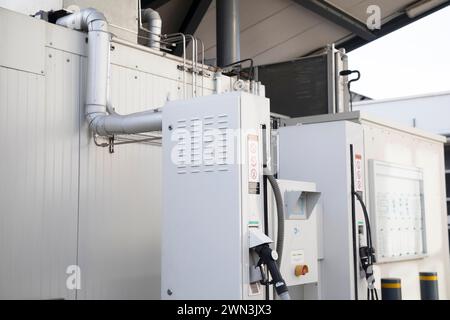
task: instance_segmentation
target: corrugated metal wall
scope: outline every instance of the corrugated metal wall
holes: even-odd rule
[[[65,79],[60,75],[79,70],[70,64],[49,62],[47,66],[50,74],[59,75],[59,80],[69,80],[57,84],[53,76],[48,77],[2,67],[0,69],[0,148],[1,152],[0,171],[0,238],[0,298],[73,298],[76,293],[66,290],[65,281],[65,271],[67,266],[76,264],[78,195],[79,119],[78,84],[77,79]],[[64,54],[60,54],[55,60],[64,60]],[[54,92],[50,97],[49,91]],[[57,86],[57,90],[51,90]]]
[[[0,21],[7,21],[10,28],[22,26],[22,31],[31,38],[43,40],[24,43],[18,38],[5,37],[0,29],[0,39],[7,41],[0,59],[0,298],[79,299],[160,299],[160,265],[161,165],[161,147],[144,144],[116,146],[115,154],[110,154],[107,148],[96,147],[84,119],[83,111],[86,59],[85,35],[80,33],[0,9]],[[123,114],[163,106],[169,95],[173,99],[182,98],[182,74],[176,66],[181,62],[115,43],[111,83],[112,101],[118,112]],[[75,291],[66,289],[66,267],[79,264],[81,271],[81,290]],[[25,49],[29,52],[30,59],[26,61],[19,54],[15,59],[13,53]],[[206,82],[205,94],[212,93],[213,81],[210,77]]]
[[[142,144],[117,146],[115,154],[110,154],[109,150],[96,147],[85,122],[83,122],[81,140],[80,185],[80,226],[79,261],[82,272],[82,289],[78,293],[78,299],[114,299],[127,298],[140,299],[147,298],[160,299],[160,226],[161,204],[161,147]],[[114,66],[112,70],[112,101],[119,113],[125,114],[142,110],[151,106],[160,106],[164,104],[167,90],[176,92],[177,88],[176,82],[121,66]]]

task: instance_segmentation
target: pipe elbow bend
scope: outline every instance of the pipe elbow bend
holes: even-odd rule
[[[63,17],[57,20],[56,23],[58,25],[64,26],[72,29],[84,31],[101,31],[108,32],[108,23],[106,18],[103,13],[93,8],[86,8],[79,11]]]
[[[162,20],[160,15],[157,11],[150,8],[146,8],[148,9],[144,9],[140,12],[142,12],[143,22],[159,21],[160,23]]]
[[[83,19],[84,23],[89,31],[101,31],[108,32],[108,23],[106,18],[104,14],[93,8],[88,8],[83,10]]]

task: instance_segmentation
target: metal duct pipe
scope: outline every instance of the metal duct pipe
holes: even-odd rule
[[[147,46],[155,49],[160,50],[161,44],[160,46],[161,40],[162,24],[162,20],[158,12],[150,8],[145,9],[141,10],[141,18],[142,23],[148,24],[147,28],[149,35]]]
[[[216,5],[216,9],[217,23],[216,27],[217,31],[216,38],[217,36],[217,65],[220,67],[224,67],[233,63],[240,61],[240,25],[239,0],[217,0]]]
[[[134,134],[155,131],[160,131],[162,127],[162,118],[161,113],[153,110],[126,115],[112,114],[108,114],[107,110],[108,98],[108,87],[110,47],[110,34],[108,31],[108,24],[103,14],[92,8],[88,8],[56,20],[57,24],[63,26],[70,28],[88,32],[88,62],[85,109],[85,115],[91,129],[100,136],[109,136],[117,134]],[[112,105],[108,109],[112,110]]]

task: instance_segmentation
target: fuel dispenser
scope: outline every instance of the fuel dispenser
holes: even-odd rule
[[[267,153],[270,149],[270,115],[268,99],[242,92],[202,97],[184,101],[172,101],[165,106],[163,116],[163,175],[162,268],[162,284],[161,295],[163,299],[190,299],[251,300],[277,299],[290,300],[290,287],[309,282],[317,281],[317,250],[315,205],[318,195],[313,184],[298,185],[294,182],[279,181],[268,171],[270,159]],[[309,223],[315,226],[309,234]],[[269,200],[273,192],[275,201]]]

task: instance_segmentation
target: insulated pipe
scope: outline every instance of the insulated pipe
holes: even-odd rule
[[[162,113],[160,112],[151,110],[127,115],[120,115],[116,114],[108,115],[100,115],[96,113],[86,115],[90,126],[99,136],[109,136],[119,134],[135,134],[162,130]]]
[[[154,49],[160,50],[161,44],[162,20],[158,12],[150,8],[141,10],[142,23],[148,24],[148,28],[149,36],[147,46]]]
[[[272,187],[275,198],[276,205],[277,211],[277,223],[278,227],[277,236],[276,251],[279,257],[278,262],[278,266],[280,266],[283,253],[284,243],[284,226],[285,222],[284,211],[282,196],[279,186],[277,181],[272,174],[267,175],[268,180]]]
[[[108,24],[103,14],[92,8],[88,8],[61,18],[57,20],[57,24],[63,26],[74,29],[88,32],[88,62],[85,109],[85,115],[91,129],[97,134],[101,136],[109,136],[117,134],[134,134],[155,131],[160,131],[162,128],[162,118],[161,113],[152,110],[128,115],[108,114],[107,109],[113,110],[108,100],[108,89],[110,46],[110,34],[108,31]]]
[[[216,9],[217,23],[216,27],[217,55],[217,64],[220,68],[231,64],[240,61],[240,23],[239,0],[217,0],[216,5]]]

